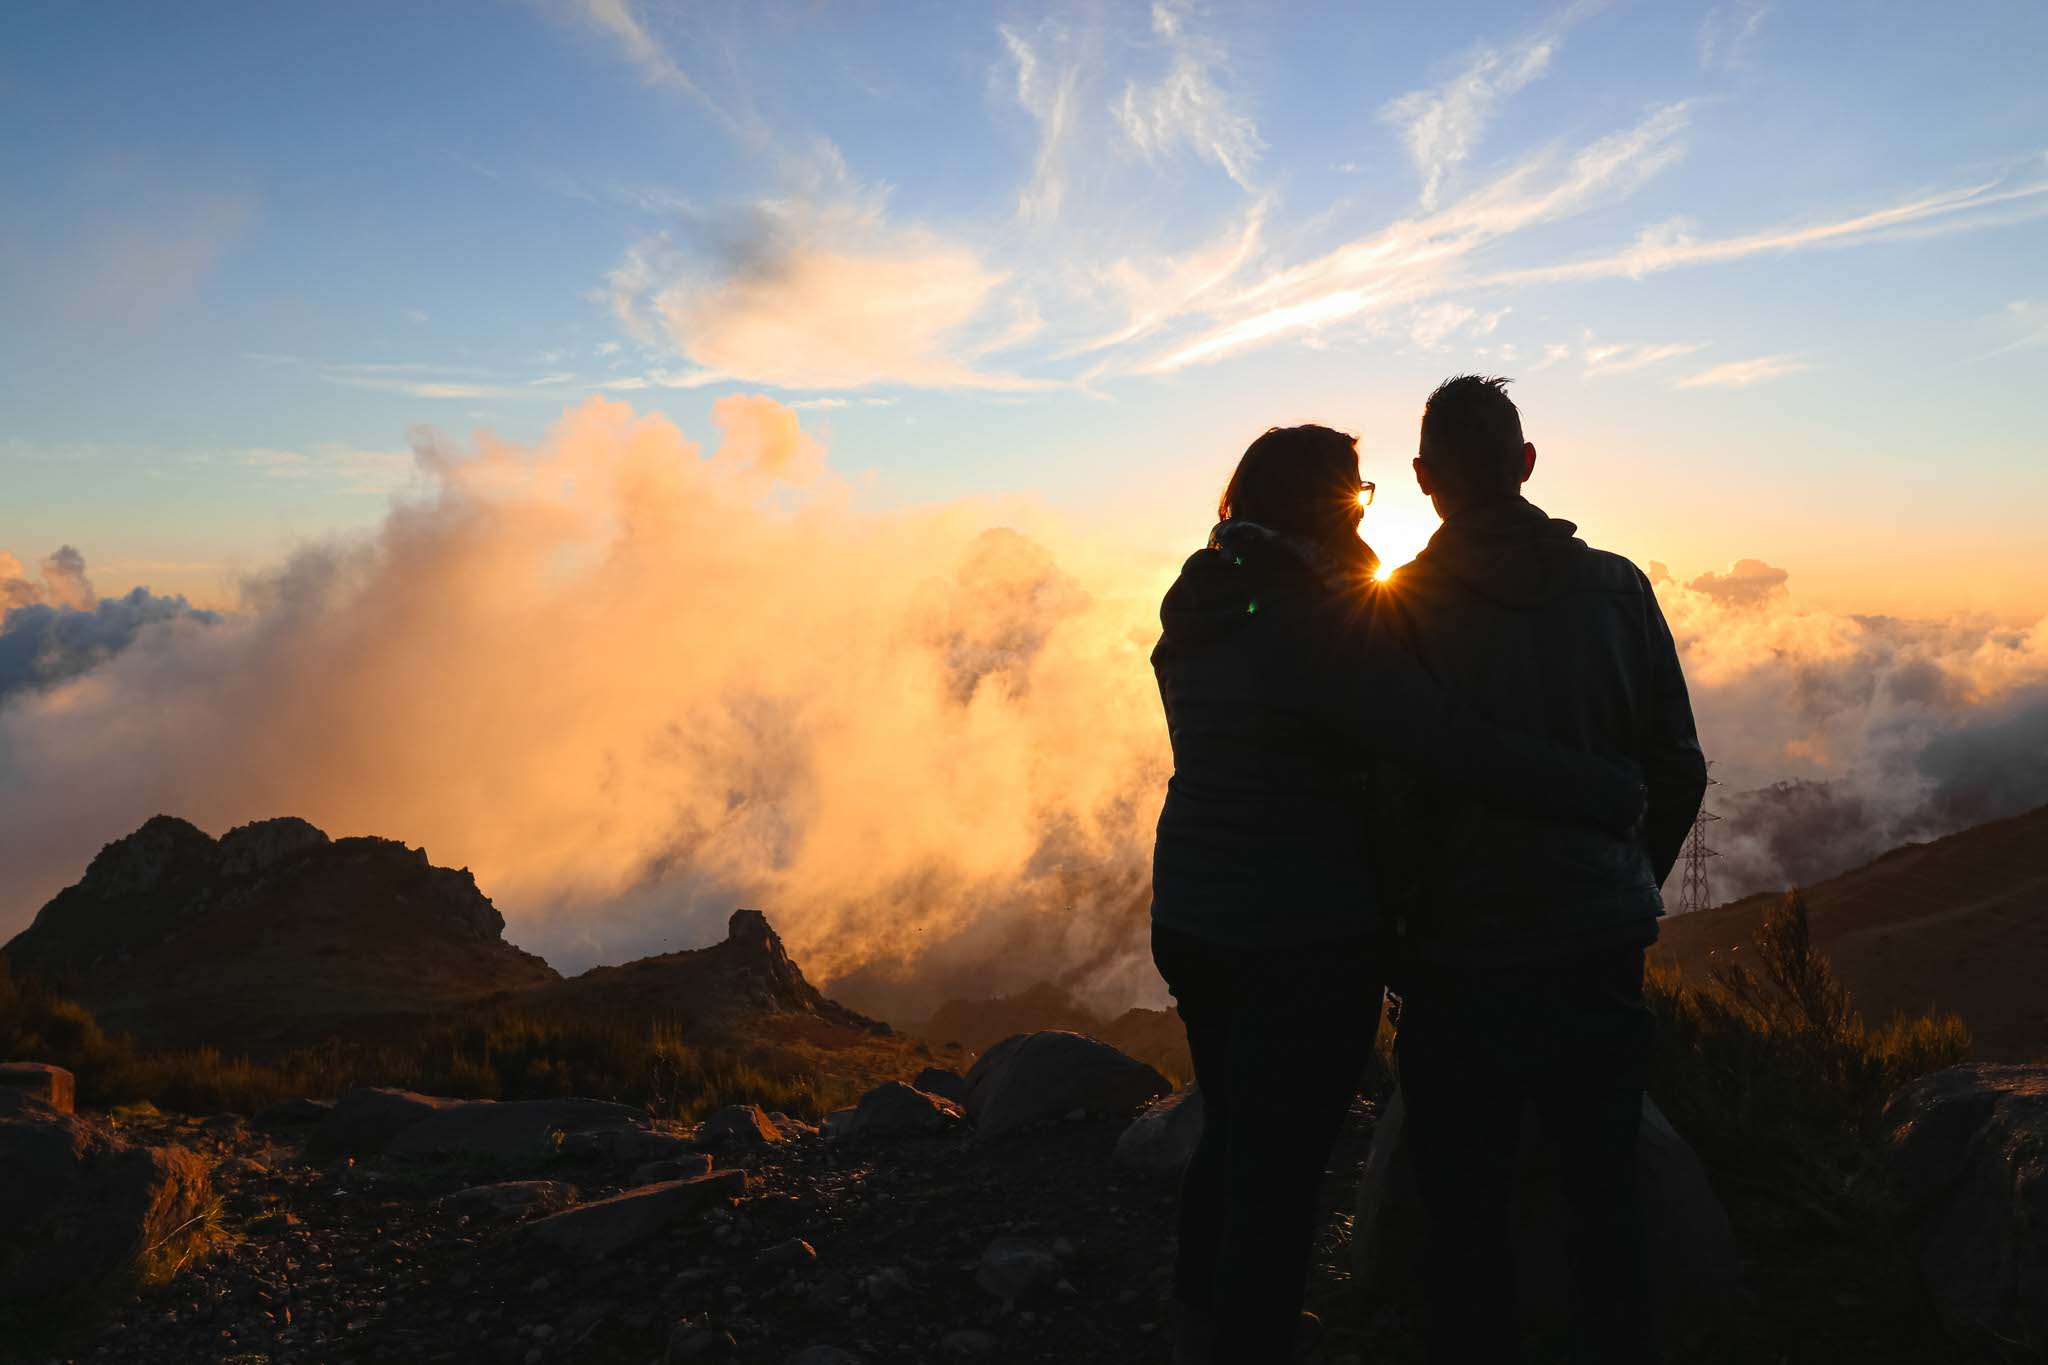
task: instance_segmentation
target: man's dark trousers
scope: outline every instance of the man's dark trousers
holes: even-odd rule
[[[1292,1360],[1326,1165],[1371,1051],[1381,1008],[1384,953],[1364,942],[1259,948],[1230,947],[1154,925],[1154,959],[1175,997],[1186,1031],[1204,1107],[1204,1131],[1183,1181],[1174,1295],[1187,1311],[1214,1320],[1216,1365]]]
[[[1397,1045],[1414,1169],[1431,1228],[1424,1263],[1433,1362],[1512,1361],[1518,1357],[1511,1206],[1524,1107],[1531,1105],[1560,1152],[1568,1218],[1574,1325],[1581,1359],[1605,1365],[1639,1365],[1659,1359],[1636,1186],[1636,1149],[1652,1024],[1642,1001],[1643,949],[1605,949],[1557,966],[1502,968],[1410,967]]]

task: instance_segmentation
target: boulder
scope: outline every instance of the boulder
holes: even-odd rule
[[[272,1130],[315,1126],[322,1122],[334,1109],[334,1103],[308,1098],[295,1098],[281,1101],[266,1108],[257,1114],[253,1121],[257,1127]]]
[[[643,1186],[555,1213],[524,1226],[525,1236],[560,1252],[588,1259],[602,1258],[638,1243],[673,1225],[693,1218],[744,1194],[748,1177],[740,1170],[717,1170],[703,1176]]]
[[[716,1111],[704,1120],[697,1134],[697,1145],[714,1148],[747,1148],[774,1145],[788,1139],[757,1104],[728,1105]]]
[[[61,1112],[15,1089],[0,1089],[0,1242],[0,1342],[19,1331],[59,1324],[77,1325],[132,1291],[150,1271],[181,1259],[204,1233],[214,1197],[204,1161],[182,1147],[138,1147],[84,1117]]]
[[[822,1125],[823,1135],[830,1140],[839,1140],[850,1136],[858,1110],[856,1106],[846,1106],[832,1111],[825,1116]]]
[[[1062,1267],[1053,1250],[1041,1242],[1019,1236],[1001,1236],[989,1243],[976,1266],[976,1284],[992,1296],[1012,1303],[1031,1298],[1050,1288],[1062,1278]]]
[[[1058,1030],[1015,1035],[995,1045],[976,1062],[965,1078],[968,1091],[966,1106],[982,1139],[998,1137],[1033,1123],[1074,1113],[1123,1114],[1171,1088],[1158,1071],[1106,1044],[1080,1034]]]
[[[467,1102],[454,1099],[430,1096],[389,1087],[360,1087],[345,1094],[311,1133],[307,1144],[314,1153],[323,1157],[376,1155],[381,1153],[406,1129],[429,1118],[441,1111]]]
[[[1113,1161],[1117,1168],[1136,1174],[1178,1178],[1190,1162],[1201,1135],[1203,1120],[1203,1105],[1199,1089],[1192,1085],[1150,1103],[1124,1131],[1114,1148]]]
[[[1889,1157],[1915,1212],[1923,1273],[1940,1310],[1955,1325],[2009,1339],[2048,1340],[2048,1065],[1971,1064],[1947,1068],[1913,1080],[1893,1095],[1882,1112]]]
[[[863,1365],[861,1357],[839,1347],[828,1345],[813,1345],[786,1357],[785,1365]]]
[[[673,1160],[688,1160],[695,1145],[686,1128],[672,1121],[641,1117],[629,1126],[616,1128],[610,1127],[565,1133],[561,1141],[561,1155],[567,1159],[623,1165],[634,1165]]]
[[[563,1182],[547,1180],[521,1180],[474,1186],[451,1193],[438,1201],[438,1206],[450,1212],[477,1218],[499,1220],[519,1217],[534,1213],[550,1213],[567,1207],[575,1202],[578,1193],[574,1187]]]
[[[20,1061],[0,1064],[0,1087],[16,1090],[61,1113],[74,1113],[76,1089],[73,1074],[66,1069],[45,1063]]]
[[[967,1096],[967,1084],[963,1077],[951,1070],[937,1067],[925,1067],[909,1083],[916,1089],[951,1101],[964,1107]]]
[[[419,1159],[471,1160],[509,1169],[528,1168],[561,1154],[566,1134],[632,1131],[645,1114],[627,1105],[592,1099],[558,1098],[509,1102],[473,1101],[447,1105],[396,1132],[386,1149],[391,1156]]]
[[[1739,1290],[1741,1267],[1728,1219],[1694,1152],[1646,1096],[1637,1146],[1637,1178],[1660,1320],[1675,1326],[1694,1314],[1728,1302]],[[1364,1293],[1377,1300],[1419,1302],[1419,1251],[1427,1234],[1427,1222],[1414,1181],[1405,1128],[1405,1101],[1397,1088],[1378,1120],[1367,1165],[1359,1183],[1353,1241],[1356,1282]],[[1570,1272],[1565,1256],[1566,1220],[1556,1149],[1531,1116],[1524,1120],[1513,1225],[1520,1314],[1527,1325],[1550,1328],[1569,1320]]]
[[[851,1120],[844,1125],[843,1136],[873,1141],[933,1134],[946,1131],[964,1120],[964,1111],[952,1101],[930,1094],[898,1081],[888,1081],[862,1094]]]

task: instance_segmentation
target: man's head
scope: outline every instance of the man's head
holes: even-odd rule
[[[1444,381],[1428,398],[1422,419],[1418,458],[1413,465],[1419,488],[1433,501],[1440,516],[1448,516],[1461,507],[1514,497],[1533,471],[1537,450],[1524,439],[1518,408],[1505,392],[1509,379],[1464,374]]]

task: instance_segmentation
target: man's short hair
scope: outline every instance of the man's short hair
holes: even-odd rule
[[[1518,409],[1505,391],[1509,378],[1462,374],[1442,382],[1428,398],[1421,423],[1419,455],[1437,481],[1449,491],[1466,496],[1512,495],[1522,482],[1524,437]]]

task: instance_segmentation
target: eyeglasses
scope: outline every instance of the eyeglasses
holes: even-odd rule
[[[1376,484],[1371,481],[1361,481],[1356,497],[1358,505],[1362,508],[1372,505],[1376,490]]]

